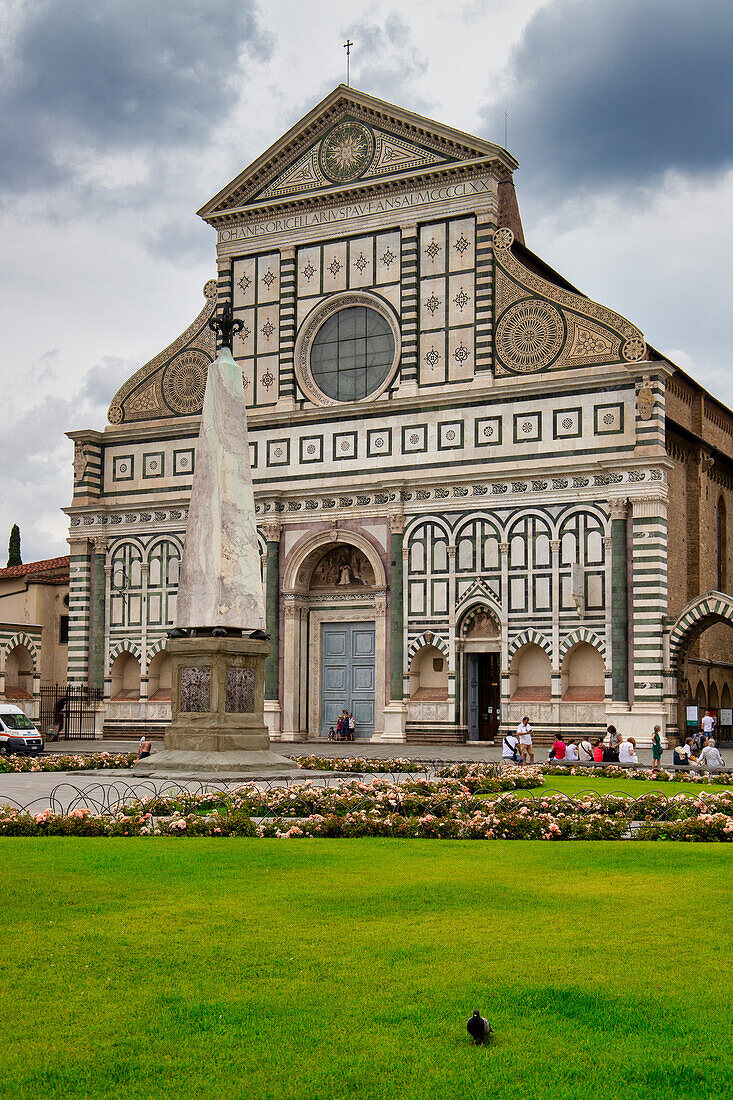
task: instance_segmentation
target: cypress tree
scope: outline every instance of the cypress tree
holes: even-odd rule
[[[21,550],[21,543],[19,526],[15,523],[11,530],[9,541],[9,554],[7,564],[8,567],[22,565]]]

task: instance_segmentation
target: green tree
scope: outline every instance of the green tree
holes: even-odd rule
[[[14,524],[11,530],[9,541],[9,554],[7,564],[8,567],[22,565],[21,550],[21,545],[20,530],[18,525]]]

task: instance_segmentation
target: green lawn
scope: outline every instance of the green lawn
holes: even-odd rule
[[[546,776],[544,786],[528,791],[516,792],[523,796],[527,794],[538,796],[553,792],[560,792],[573,796],[592,791],[600,795],[613,794],[641,797],[643,794],[660,791],[670,797],[681,794],[694,798],[700,792],[721,792],[733,789],[733,784],[721,785],[697,784],[672,781],[661,782],[657,781],[614,779],[600,777],[566,776],[552,776]]]
[[[733,846],[635,843],[550,844],[540,842],[173,840],[50,839],[0,840],[0,895],[6,930],[0,961],[3,1038],[0,1047],[1,1098],[248,1098],[449,1100],[614,1097],[672,1100],[731,1096],[730,971],[733,943],[730,915]],[[496,1029],[496,1044],[479,1050],[466,1044],[465,1020],[475,1006],[485,1011]]]

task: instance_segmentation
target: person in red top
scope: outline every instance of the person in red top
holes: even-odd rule
[[[554,753],[554,759],[559,760],[565,759],[566,753],[566,744],[562,738],[562,734],[558,734],[558,735],[552,746]]]
[[[594,761],[599,762],[603,762],[603,740],[599,738],[594,744],[593,749],[593,755]]]

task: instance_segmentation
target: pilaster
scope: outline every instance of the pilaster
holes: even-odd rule
[[[295,400],[296,388],[294,366],[294,353],[296,322],[296,257],[294,248],[287,248],[280,251],[280,294],[279,317],[280,348],[279,387],[279,398]]]
[[[401,314],[402,336],[401,372],[402,390],[407,383],[413,392],[417,392],[418,368],[418,234],[417,225],[402,226],[401,247],[402,251],[401,260]]]

